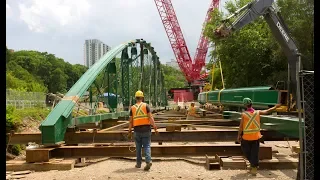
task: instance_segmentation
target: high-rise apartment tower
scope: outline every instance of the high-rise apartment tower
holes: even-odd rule
[[[85,40],[84,49],[84,65],[89,68],[95,63],[106,53],[110,50],[110,47],[101,41],[97,39],[88,39],[90,40]]]

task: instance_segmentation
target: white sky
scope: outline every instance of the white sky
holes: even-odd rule
[[[163,63],[175,58],[170,45],[159,15],[153,0],[52,0],[6,0],[6,43],[8,48],[18,50],[35,50],[47,52],[54,54],[73,64],[83,64],[83,45],[85,39],[98,39],[112,47],[132,39],[143,38],[153,45]],[[196,49],[205,15],[211,1],[209,0],[172,0],[176,13],[192,58]],[[225,4],[225,0],[221,0],[220,7]]]

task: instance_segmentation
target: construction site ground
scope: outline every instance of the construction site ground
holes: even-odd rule
[[[19,169],[7,171],[7,179],[29,179],[40,180],[44,179],[51,180],[56,180],[75,179],[79,180],[108,179],[193,179],[224,179],[222,180],[232,179],[295,179],[297,171],[294,167],[297,163],[297,153],[293,152],[293,147],[297,147],[300,143],[293,141],[266,141],[265,145],[272,147],[273,155],[273,160],[287,159],[289,166],[283,167],[280,163],[272,169],[261,168],[258,172],[257,176],[250,176],[245,169],[230,169],[225,166],[218,170],[208,170],[206,167],[206,155],[186,156],[181,151],[181,156],[169,157],[153,157],[153,164],[149,172],[143,171],[144,163],[141,169],[135,168],[135,157],[130,157],[112,158],[108,157],[94,158],[85,158],[84,162],[80,162],[74,158],[66,159],[57,159],[53,158],[53,162],[57,163],[53,169],[61,169],[59,170],[50,170],[42,171],[41,168],[31,168],[32,164],[25,164],[26,158],[25,153],[6,163],[8,168],[8,163],[15,164]],[[238,126],[211,126],[204,125],[196,126],[196,130],[191,127],[181,127],[181,131],[189,131],[195,130],[199,131],[206,130],[212,130],[210,131],[221,130],[228,131],[238,129]],[[159,113],[155,117],[159,120],[167,120],[172,119],[181,120],[185,119],[184,110],[180,111],[167,111],[164,113]],[[162,146],[169,145],[204,145],[224,144],[229,145],[235,142],[162,142]],[[207,117],[195,118],[203,120],[217,119],[215,114],[207,114]],[[129,142],[121,142],[132,145],[128,151],[133,149],[134,143],[132,140]],[[166,131],[165,125],[158,129],[160,133]],[[151,144],[151,146],[159,144],[156,141]],[[42,167],[41,163],[35,166]],[[36,172],[29,169],[38,169]],[[127,127],[121,128],[127,131]],[[29,128],[27,131],[32,132]],[[240,158],[235,156],[235,159]],[[63,170],[62,166],[66,169]],[[233,164],[234,162],[229,163]]]
[[[252,176],[247,173],[246,170],[230,170],[226,169],[220,170],[208,170],[203,166],[203,161],[205,161],[205,157],[164,158],[159,157],[153,158],[153,164],[151,170],[147,172],[143,170],[143,166],[139,169],[135,168],[135,159],[131,157],[125,158],[98,158],[86,159],[87,166],[81,167],[76,167],[67,171],[57,171],[57,170],[41,172],[29,172],[22,176],[25,179],[29,179],[40,180],[44,179],[51,180],[63,180],[68,179],[87,180],[94,179],[98,180],[111,179],[184,179],[228,179],[295,179],[297,171],[293,169],[269,170],[259,170],[257,176]],[[265,143],[272,146],[273,151],[278,151],[278,154],[289,156],[296,158],[295,153],[292,153],[290,147],[298,145],[298,142],[289,141],[291,142],[284,141],[270,142],[271,141]],[[187,144],[185,143],[169,143],[172,144]],[[216,142],[220,144],[231,142]],[[212,142],[210,143],[200,143],[203,144],[215,144]],[[187,143],[190,144],[200,144],[198,143]]]

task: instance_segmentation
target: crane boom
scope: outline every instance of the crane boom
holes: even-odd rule
[[[207,77],[207,73],[201,76],[200,75],[201,68],[205,65],[205,60],[207,53],[209,42],[207,38],[203,34],[204,30],[204,26],[203,26],[199,42],[196,51],[194,60],[194,64],[192,60],[188,49],[180,26],[172,4],[170,0],[154,0],[161,19],[163,24],[171,46],[172,48],[179,66],[183,73],[189,83],[202,78]],[[212,0],[208,11],[205,20],[204,25],[211,19],[210,14],[213,10],[215,8],[219,6],[219,0]]]
[[[300,59],[301,55],[292,37],[290,36],[289,31],[281,16],[281,14],[275,10],[272,6],[274,0],[255,0],[241,8],[235,14],[230,16],[224,20],[221,26],[215,30],[215,35],[218,37],[225,37],[229,35],[233,32],[242,28],[256,19],[262,15],[269,26],[273,35],[279,43],[288,59],[288,96],[291,92],[293,97],[293,102],[297,100],[297,75],[300,69]],[[239,17],[230,25],[228,27],[229,22],[231,18],[238,15],[240,13],[241,13]],[[288,97],[288,108],[290,106],[290,101]]]
[[[164,27],[169,40],[177,61],[180,68],[183,72],[188,82],[190,82],[193,80],[191,72],[192,65],[192,61],[185,41],[184,37],[174,10],[171,0],[154,0]]]
[[[196,76],[200,75],[201,68],[204,66],[205,66],[205,61],[209,45],[209,41],[208,37],[204,36],[204,32],[206,23],[210,21],[211,17],[211,13],[214,9],[215,8],[219,8],[219,0],[212,0],[212,1],[207,12],[204,23],[203,24],[202,29],[196,51],[194,58],[195,64],[194,62],[193,69],[194,73],[195,71],[195,78],[198,79],[198,77]],[[205,74],[201,75],[200,78],[201,79],[208,76],[206,72]]]

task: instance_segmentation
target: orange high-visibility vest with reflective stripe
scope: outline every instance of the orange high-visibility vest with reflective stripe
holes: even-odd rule
[[[195,107],[191,107],[191,105],[189,110],[188,115],[195,116],[196,114],[196,108]]]
[[[146,125],[150,125],[150,123],[147,112],[147,104],[145,103],[139,103],[141,104],[136,104],[131,107],[132,114],[133,120],[133,124],[134,128],[136,126]]]
[[[260,116],[259,111],[254,111],[253,113],[246,111],[242,113],[243,121],[243,134],[242,139],[247,140],[257,140],[261,138],[260,127]]]

